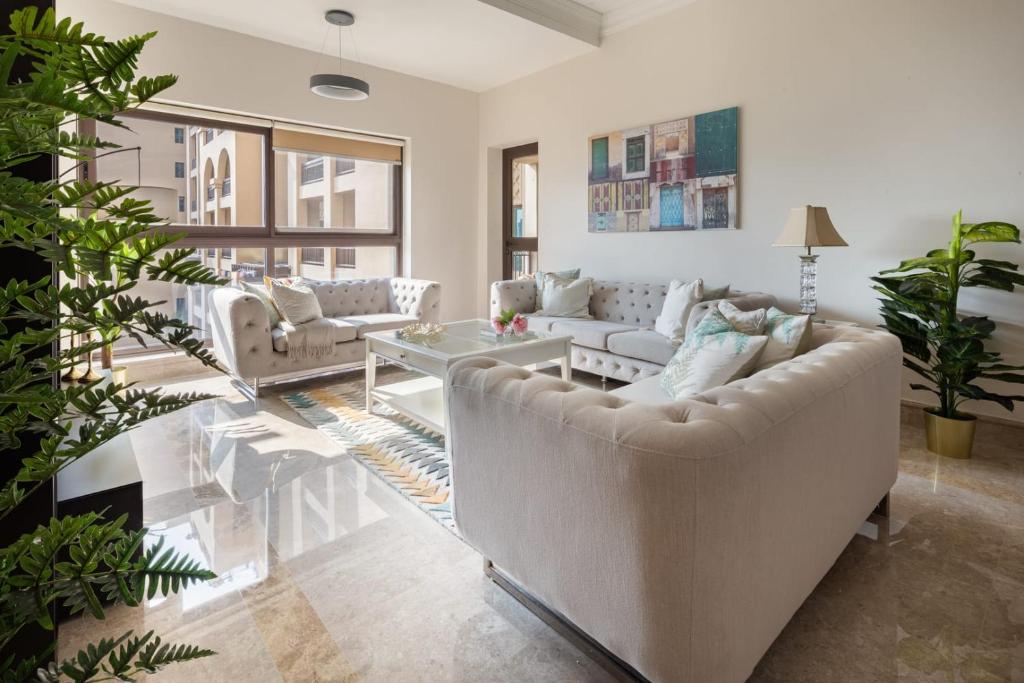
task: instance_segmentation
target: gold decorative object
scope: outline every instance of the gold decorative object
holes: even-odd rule
[[[397,331],[396,336],[401,339],[415,343],[430,343],[440,341],[446,331],[446,327],[442,324],[436,323],[414,323],[404,327]]]
[[[961,459],[967,459],[971,457],[977,417],[964,415],[965,419],[956,419],[946,418],[926,410],[924,411],[926,435],[926,442],[928,450],[943,456]]]
[[[101,380],[103,375],[95,371],[93,367],[92,352],[90,351],[85,354],[87,362],[86,372],[77,380],[80,384],[85,384]],[[84,335],[84,345],[88,345],[92,340],[92,333],[90,332]]]

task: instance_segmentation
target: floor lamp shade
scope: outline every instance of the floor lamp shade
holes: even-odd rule
[[[817,256],[811,253],[812,247],[848,246],[836,230],[829,216],[826,207],[805,206],[791,209],[787,220],[781,233],[776,239],[772,246],[785,246],[806,248],[807,254],[801,254],[800,289],[801,313],[813,316],[817,311],[816,281],[817,273]]]

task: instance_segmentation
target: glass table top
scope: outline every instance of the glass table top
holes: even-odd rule
[[[438,335],[426,338],[403,338],[397,330],[384,333],[392,342],[421,349],[428,349],[436,353],[452,356],[485,352],[504,347],[528,345],[569,336],[529,331],[521,337],[506,337],[495,333],[488,320],[468,320],[443,324],[445,330]]]

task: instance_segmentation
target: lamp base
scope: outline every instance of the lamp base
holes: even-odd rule
[[[802,314],[814,316],[817,312],[816,279],[817,273],[817,255],[808,253],[799,256],[801,262],[800,267],[800,311]]]

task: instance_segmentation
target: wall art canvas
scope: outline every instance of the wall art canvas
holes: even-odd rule
[[[624,232],[733,229],[737,226],[738,108],[734,107],[591,137],[588,143],[589,163],[588,186],[588,228],[590,232]]]

